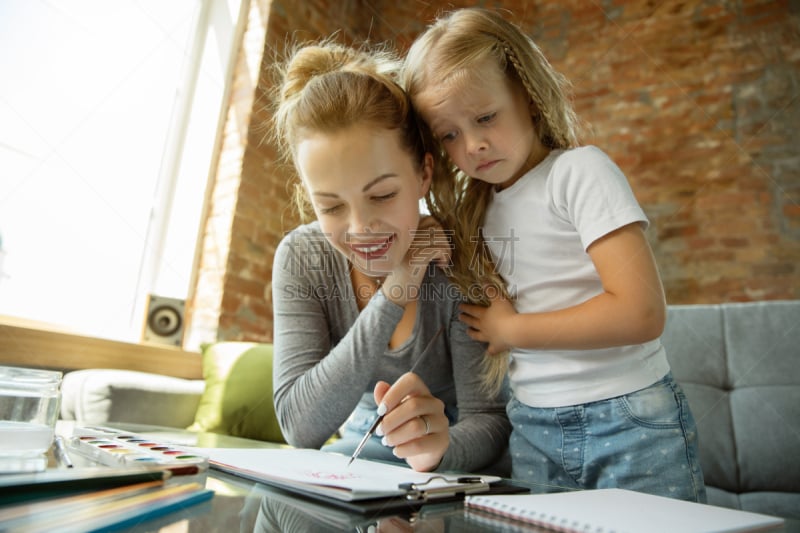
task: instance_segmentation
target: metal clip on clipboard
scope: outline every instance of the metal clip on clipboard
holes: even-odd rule
[[[477,492],[486,492],[489,488],[489,483],[485,481],[479,476],[464,476],[453,479],[443,476],[435,475],[428,478],[424,483],[402,483],[398,485],[399,489],[408,491],[405,496],[407,500],[426,500],[447,497],[453,497],[457,495],[464,495]],[[436,481],[441,481],[446,484],[425,488],[430,484]]]

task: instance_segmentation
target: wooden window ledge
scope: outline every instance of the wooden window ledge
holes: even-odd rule
[[[190,379],[202,379],[202,358],[199,353],[168,346],[130,343],[80,335],[11,317],[0,316],[0,365],[46,368],[66,371],[93,368],[101,368],[133,370]]]

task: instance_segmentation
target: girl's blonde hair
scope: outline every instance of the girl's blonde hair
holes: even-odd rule
[[[481,8],[465,8],[450,12],[437,19],[411,46],[401,73],[401,82],[412,100],[433,86],[444,84],[466,84],[479,78],[481,72],[477,67],[492,61],[503,72],[523,87],[532,104],[531,113],[538,138],[544,146],[552,149],[573,147],[578,144],[577,119],[567,95],[568,83],[549,63],[537,45],[516,26],[496,12]],[[485,305],[490,303],[482,287],[491,286],[507,295],[504,282],[496,272],[480,231],[484,220],[493,185],[467,176],[453,166],[454,181],[449,188],[451,192],[437,195],[438,204],[431,211],[453,235],[452,278],[471,302]],[[505,354],[485,358],[484,386],[495,390],[501,386],[507,370],[509,356]],[[437,150],[446,157],[440,145]]]
[[[296,144],[307,135],[314,133],[332,133],[354,125],[365,124],[376,128],[399,131],[402,144],[421,168],[426,153],[433,153],[434,142],[429,130],[415,114],[406,93],[397,83],[401,61],[387,46],[353,48],[339,44],[328,39],[318,42],[289,46],[288,59],[275,65],[277,77],[273,129],[274,138],[285,158],[294,164]],[[295,206],[303,222],[313,219],[313,211],[305,189],[295,171],[292,183]],[[434,180],[453,182],[444,158],[434,156]],[[425,202],[432,203],[430,191]]]

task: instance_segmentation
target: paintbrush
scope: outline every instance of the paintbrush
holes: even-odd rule
[[[385,414],[377,417],[366,433],[353,453],[347,465],[349,467],[352,462],[356,459],[362,450],[366,443],[372,436],[383,419]],[[442,332],[445,326],[439,327],[439,329],[428,343],[420,356],[414,364],[409,372],[414,372],[420,363],[430,351],[435,341]]]

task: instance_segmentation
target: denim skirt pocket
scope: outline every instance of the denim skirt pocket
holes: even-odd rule
[[[671,379],[669,376],[650,386],[635,392],[616,398],[617,406],[630,421],[640,426],[654,428],[676,428],[681,426],[682,410],[682,399],[680,393],[673,388]]]

